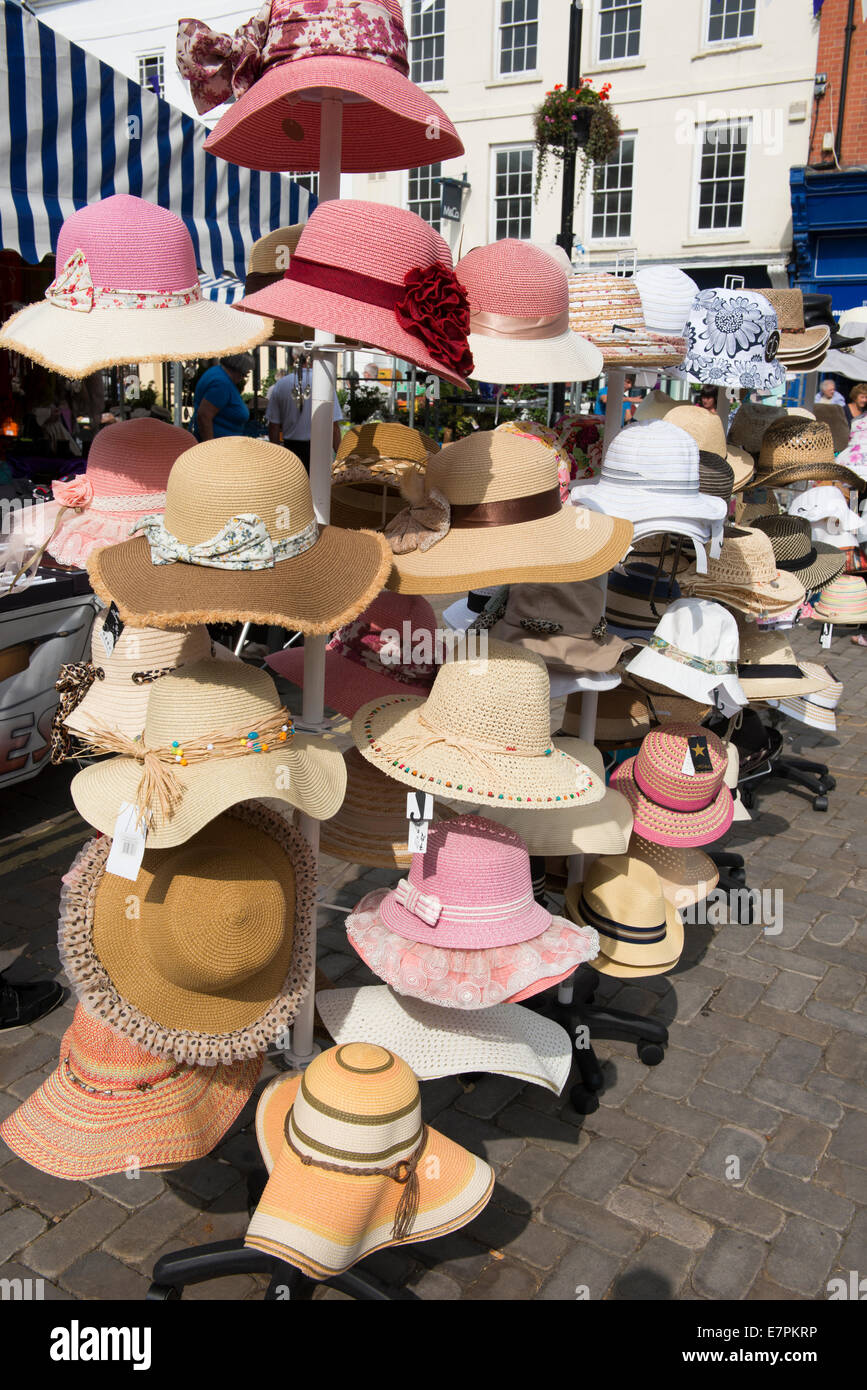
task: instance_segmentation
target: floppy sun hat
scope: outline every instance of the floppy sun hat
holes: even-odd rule
[[[315,327],[377,347],[461,387],[474,369],[467,338],[471,318],[466,292],[455,276],[449,245],[426,221],[412,212],[382,204],[347,199],[322,202],[309,218],[282,280],[238,301],[239,309],[310,323]]]
[[[363,756],[387,775],[415,789],[458,802],[484,805],[491,800],[535,810],[596,802],[604,795],[604,782],[584,766],[554,747],[550,733],[550,689],[547,669],[540,657],[491,639],[484,659],[469,659],[466,654],[440,668],[428,698],[398,696],[361,707],[353,719],[352,735]]]
[[[10,1149],[32,1166],[60,1178],[83,1181],[125,1171],[133,1154],[142,1169],[180,1165],[205,1157],[230,1128],[249,1099],[261,1071],[262,1057],[210,1067],[190,1066],[157,1057],[124,1038],[79,1005],[61,1042],[58,1067],[37,1090],[0,1125],[0,1136]]]
[[[431,826],[426,853],[414,855],[409,873],[392,892],[382,888],[366,895],[347,917],[347,938],[370,969],[399,993],[454,1009],[485,1007],[531,997],[572,974],[579,965],[594,958],[600,948],[594,931],[574,932],[563,918],[555,917],[535,901],[528,852],[517,833],[477,816],[463,816]]]
[[[738,678],[739,637],[735,619],[720,604],[688,597],[674,602],[663,615],[647,645],[628,662],[626,669],[631,674],[662,685],[698,703],[713,703],[715,689],[722,687],[730,701],[740,706],[748,702]]]
[[[206,660],[184,667],[160,678],[152,685],[142,737],[133,740],[106,726],[93,729],[85,738],[92,751],[120,755],[101,759],[77,774],[72,783],[72,797],[82,817],[104,834],[112,835],[122,804],[135,805],[146,820],[149,847],[160,849],[181,845],[227,808],[252,798],[272,796],[318,819],[327,819],[338,810],[345,792],[345,765],[336,747],[296,733],[269,674],[241,662]]]
[[[119,363],[217,358],[251,349],[271,337],[273,326],[269,317],[244,318],[233,308],[205,299],[199,282],[192,240],[182,219],[170,211],[128,194],[117,194],[74,212],[61,226],[56,249],[57,273],[42,302],[27,306],[8,319],[0,332],[0,348],[18,352],[63,376],[78,379]]]
[[[396,517],[385,532],[392,548],[394,568],[388,586],[404,593],[438,594],[474,590],[486,585],[531,582],[560,582],[596,578],[624,557],[633,536],[630,522],[585,511],[579,513],[561,502],[556,451],[539,439],[502,430],[475,433],[450,445],[429,460],[421,492],[409,497],[410,507]]]
[[[637,755],[620,764],[612,774],[611,783],[632,805],[636,833],[656,844],[675,847],[699,847],[717,841],[731,825],[733,813],[731,793],[724,783],[727,760],[725,746],[715,734],[697,726],[670,724],[652,730],[643,739]],[[707,747],[712,767],[708,772],[695,771],[693,752],[704,743]]]
[[[408,847],[407,793],[405,788],[368,763],[354,747],[344,753],[347,778],[346,796],[337,813],[320,827],[320,848],[323,853],[345,862],[373,867],[406,869],[413,859]],[[434,820],[442,819],[454,814],[437,801],[434,806]]]
[[[169,851],[147,850],[134,884],[105,870],[111,843],[106,837],[84,845],[65,878],[60,911],[59,950],[68,976],[84,1006],[126,1038],[159,1055],[205,1066],[255,1057],[269,1047],[293,1021],[311,981],[314,956],[315,861],[305,837],[282,818],[255,803],[218,818],[188,845]]]
[[[765,296],[753,291],[716,288],[701,291],[696,295],[686,326],[687,352],[682,366],[671,373],[679,379],[695,379],[704,384],[770,391],[785,385],[785,368],[776,358],[779,342],[778,316]]]
[[[684,929],[678,911],[665,897],[662,884],[654,868],[634,855],[597,859],[588,870],[583,884],[568,885],[566,892],[566,910],[571,920],[592,925],[599,934],[600,952],[594,967],[605,973],[626,977],[663,973],[676,965],[683,949]]]
[[[271,1157],[270,1178],[246,1234],[244,1243],[298,1267],[311,1279],[323,1279],[342,1272],[374,1251],[399,1244],[433,1239],[465,1226],[485,1207],[493,1191],[494,1175],[488,1164],[423,1123],[418,1080],[402,1058],[375,1044],[352,1042],[319,1054],[301,1076],[275,1078],[262,1094],[257,1108],[256,1131],[262,1153]]]
[[[569,277],[548,252],[515,239],[506,239],[471,251],[457,264],[456,275],[468,294],[470,306],[470,346],[475,363],[474,378],[494,384],[586,380],[595,378],[604,370],[601,351],[569,329]]]
[[[261,440],[229,436],[199,444],[179,457],[168,479],[164,514],[143,518],[130,541],[92,553],[88,567],[91,584],[106,603],[115,602],[123,620],[144,627],[183,627],[200,623],[252,621],[315,634],[330,633],[362,612],[381,590],[390,572],[391,556],[384,539],[371,533],[320,525],[315,517],[309,479],[301,461],[284,447]]]
[[[344,172],[368,173],[428,166],[433,155],[446,161],[462,154],[465,149],[450,120],[434,100],[409,80],[408,43],[400,0],[273,0],[231,36],[213,32],[202,20],[180,19],[178,26],[177,53],[179,72],[188,82],[199,115],[236,98],[204,143],[205,149],[234,164],[274,172],[319,170],[321,129],[322,95],[343,95],[343,132],[341,166]]]

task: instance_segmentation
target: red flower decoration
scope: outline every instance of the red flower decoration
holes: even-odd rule
[[[429,266],[409,271],[405,278],[406,294],[397,305],[395,311],[398,322],[408,333],[421,340],[431,356],[458,376],[469,377],[474,369],[472,354],[467,341],[470,327],[470,310],[468,296],[451,268],[438,261]]]

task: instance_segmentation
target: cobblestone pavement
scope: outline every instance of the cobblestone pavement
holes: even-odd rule
[[[671,1043],[661,1066],[646,1068],[628,1044],[599,1042],[607,1082],[598,1112],[585,1118],[542,1089],[491,1075],[472,1085],[455,1077],[422,1084],[426,1119],[492,1163],[498,1179],[490,1207],[463,1232],[406,1250],[385,1251],[367,1263],[389,1285],[407,1284],[424,1299],[572,1300],[585,1288],[592,1299],[822,1299],[829,1278],[867,1269],[867,990],[867,856],[865,778],[867,771],[867,655],[838,628],[829,664],[846,687],[836,738],[786,722],[786,740],[795,751],[826,759],[838,782],[826,814],[814,812],[810,798],[777,783],[762,794],[754,823],[735,827],[725,844],[745,854],[751,887],[783,890],[783,932],[767,936],[759,926],[688,927],[685,956],[674,973],[625,987],[609,979],[601,991],[614,1005],[661,1018],[670,1026]],[[0,1144],[0,1275],[44,1278],[47,1297],[64,1300],[141,1298],[160,1252],[242,1235],[247,1221],[246,1175],[257,1163],[252,1103],[213,1156],[166,1176],[114,1177],[90,1183],[61,1181],[38,1173]],[[59,768],[3,793],[0,802],[0,965],[13,979],[59,974],[55,924],[61,877],[87,833],[69,800],[70,768]],[[41,1023],[0,1040],[0,1116],[8,1113],[52,1071],[73,1008],[69,1002]],[[373,979],[348,948],[338,913],[320,915],[320,968],[341,986]],[[389,875],[324,862],[330,900],[350,905]],[[259,1299],[263,1282],[244,1276],[190,1288],[185,1298]],[[795,634],[800,655],[817,658],[816,629]],[[322,1287],[316,1297],[342,1297]]]

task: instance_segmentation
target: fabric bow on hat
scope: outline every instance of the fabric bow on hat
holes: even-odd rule
[[[78,312],[89,313],[93,308],[95,293],[93,281],[85,253],[81,249],[77,249],[70,255],[45,292],[45,298],[59,307]]]
[[[410,503],[410,507],[398,513],[385,529],[385,536],[394,554],[401,555],[417,551],[424,553],[449,534],[451,522],[451,507],[446,498],[435,488],[428,489],[424,477],[413,469],[401,482],[401,493]]]
[[[162,516],[147,516],[134,526],[131,533],[144,532],[149,543],[152,563],[159,566],[178,562],[215,569],[244,571],[272,569],[277,561],[299,554],[312,546],[318,537],[318,525],[315,520],[303,532],[274,544],[262,519],[254,514],[238,514],[230,519],[217,535],[210,540],[193,545],[183,543],[167,530]]]
[[[436,927],[442,912],[442,904],[439,899],[432,895],[423,894],[411,885],[408,880],[402,878],[397,885],[395,891],[396,900],[408,911],[431,927]]]
[[[271,3],[264,3],[253,18],[238,28],[233,35],[219,34],[202,21],[191,19],[179,20],[176,53],[179,72],[189,83],[194,103],[199,114],[203,114],[231,99],[241,97],[261,76],[263,68],[263,48],[268,37]]]

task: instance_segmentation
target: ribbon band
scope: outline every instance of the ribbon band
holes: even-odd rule
[[[737,663],[730,661],[713,661],[701,658],[683,650],[655,634],[648,643],[649,648],[660,652],[660,654],[680,664],[700,671],[708,675],[721,676],[737,674],[738,668]]]
[[[493,502],[464,505],[451,505],[451,529],[480,529],[532,522],[556,515],[562,508],[559,483],[552,488],[531,496]]]
[[[534,320],[513,316],[490,313],[476,313],[471,315],[470,332],[484,337],[526,341],[536,341],[561,337],[570,330],[569,313],[568,309],[559,314],[547,316]]]
[[[778,570],[790,573],[796,573],[803,569],[807,569],[815,563],[818,557],[818,553],[815,547],[812,547],[807,554],[793,560],[782,560],[775,557],[775,562]]]
[[[602,915],[591,908],[583,894],[578,907],[579,914],[586,918],[588,923],[593,926],[602,934],[611,939],[633,944],[653,944],[664,941],[668,925],[663,920],[662,924],[645,927],[628,926]]]
[[[350,298],[384,310],[394,311],[405,293],[405,287],[341,267],[328,265],[308,259],[296,254],[291,259],[290,265],[283,277],[286,281]]]

